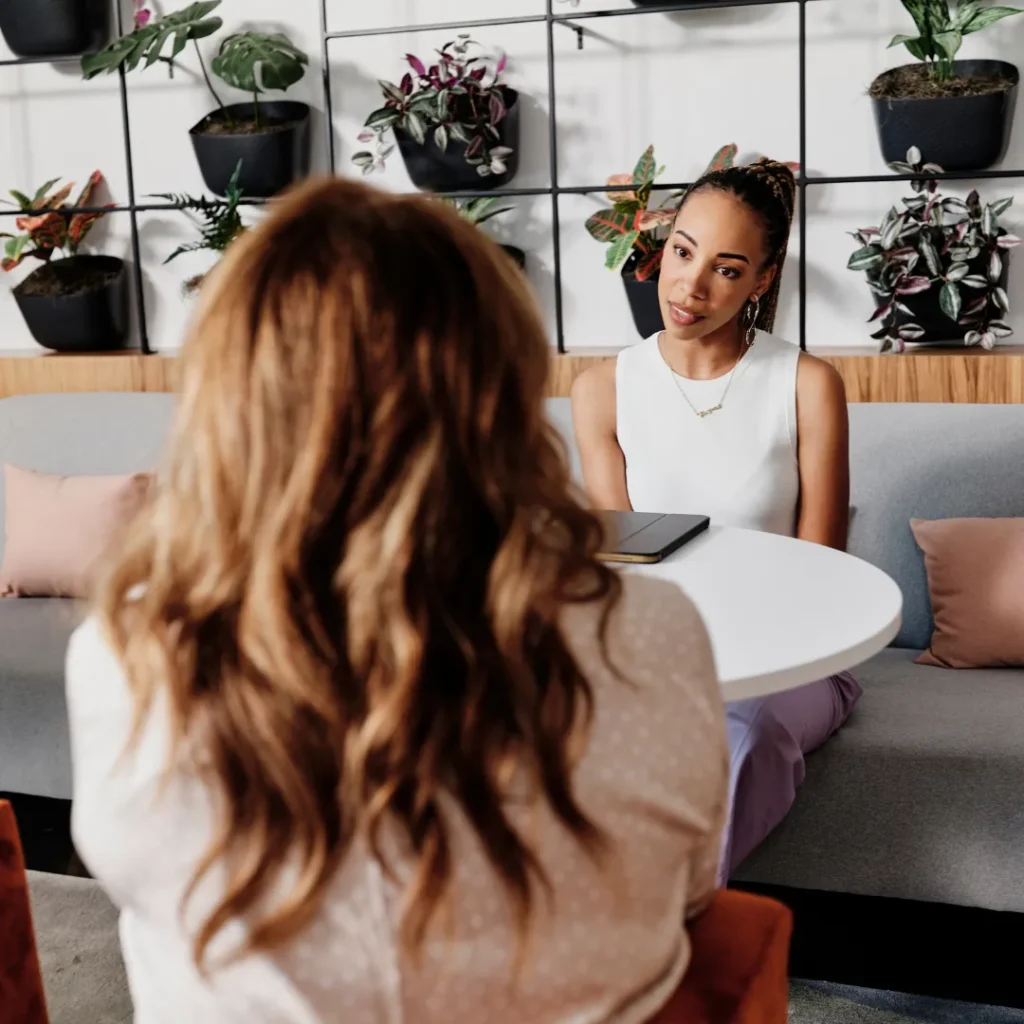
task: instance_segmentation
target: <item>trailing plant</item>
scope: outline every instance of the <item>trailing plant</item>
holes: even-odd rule
[[[239,211],[242,195],[239,185],[241,166],[240,160],[228,184],[225,199],[211,199],[183,194],[162,193],[155,196],[176,204],[196,223],[200,230],[200,238],[194,242],[182,244],[163,261],[165,265],[185,253],[206,250],[221,254],[240,236],[247,230]],[[193,292],[202,284],[205,274],[198,274],[186,280],[182,288],[186,294]]]
[[[223,26],[222,18],[211,13],[220,6],[221,0],[199,0],[184,8],[162,17],[137,20],[135,30],[117,39],[102,51],[82,56],[81,63],[83,76],[86,80],[122,69],[129,73],[141,64],[145,69],[159,62],[173,66],[175,60],[190,42],[195,50],[206,84],[218,106],[224,111],[224,105],[213,85],[197,41],[215,34]],[[210,65],[213,73],[227,84],[252,94],[256,124],[260,124],[259,96],[268,90],[283,91],[303,78],[309,58],[281,33],[241,32],[224,38]]]
[[[21,234],[0,233],[0,237],[7,239],[0,268],[4,271],[11,271],[21,264],[24,259],[31,257],[48,263],[57,250],[66,258],[75,255],[90,230],[104,214],[102,210],[91,212],[72,212],[78,208],[87,206],[96,189],[104,180],[101,172],[97,170],[92,173],[73,204],[69,206],[66,201],[74,186],[72,182],[51,191],[60,179],[53,179],[45,183],[31,196],[16,190],[9,191],[16,204],[4,202],[25,211],[45,211],[30,213],[16,219],[15,223]],[[115,204],[105,204],[104,210]]]
[[[1004,319],[1009,310],[1009,298],[1001,283],[1008,251],[1021,241],[999,224],[999,218],[1014,202],[1010,197],[983,205],[976,190],[965,199],[940,195],[934,175],[943,172],[936,164],[923,163],[916,147],[907,152],[907,161],[889,165],[897,172],[917,175],[910,183],[914,194],[889,210],[879,226],[851,232],[861,245],[848,260],[848,269],[863,272],[879,304],[869,321],[880,325],[872,337],[879,341],[881,351],[903,351],[906,343],[919,340],[926,335],[905,299],[938,288],[939,308],[950,321],[965,330],[964,343],[991,349],[997,339],[1014,333]]]
[[[913,57],[926,63],[933,78],[943,82],[954,77],[952,64],[965,36],[984,29],[1001,19],[1023,12],[1019,9],[1003,6],[985,7],[981,0],[956,0],[951,11],[950,0],[900,0],[915,22],[917,35],[897,34],[888,46],[904,45]]]
[[[651,193],[655,182],[665,168],[656,165],[653,144],[646,149],[637,162],[632,173],[616,174],[607,179],[606,185],[620,187],[606,193],[614,206],[599,211],[587,219],[585,226],[590,235],[598,241],[609,244],[604,265],[609,269],[617,270],[635,253],[634,277],[641,282],[656,276],[666,238],[666,231],[674,219],[676,204],[683,193],[674,191],[657,207],[649,208]],[[720,169],[732,166],[737,152],[737,146],[731,144],[720,148],[706,170]]]
[[[498,207],[499,197],[493,196],[483,196],[463,200],[441,197],[440,201],[456,210],[463,217],[470,222],[478,226],[491,219],[511,211],[513,207],[508,206]]]
[[[502,143],[499,126],[508,114],[507,86],[499,80],[507,65],[507,57],[488,52],[468,35],[463,34],[436,51],[436,61],[428,66],[412,53],[405,56],[409,69],[398,84],[383,80],[379,82],[385,102],[368,116],[359,142],[375,142],[375,152],[364,150],[354,153],[352,160],[366,174],[382,169],[394,146],[386,137],[389,130],[400,129],[423,146],[431,133],[438,148],[445,152],[451,140],[466,144],[465,159],[483,177],[506,172],[506,159],[514,152]]]

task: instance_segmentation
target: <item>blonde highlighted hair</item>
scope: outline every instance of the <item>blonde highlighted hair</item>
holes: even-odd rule
[[[415,950],[444,902],[453,867],[441,796],[450,795],[475,830],[525,936],[542,868],[505,813],[503,785],[511,771],[525,772],[559,820],[588,850],[598,851],[602,836],[573,797],[572,775],[591,713],[592,691],[559,631],[560,611],[567,602],[597,602],[605,623],[620,594],[617,577],[596,559],[602,527],[574,498],[560,441],[544,417],[543,400],[550,349],[527,283],[505,254],[477,229],[433,199],[385,193],[335,179],[310,183],[278,202],[271,217],[237,242],[207,284],[197,320],[183,353],[181,392],[164,478],[100,590],[97,612],[124,665],[141,723],[159,692],[167,695],[179,757],[185,736],[202,744],[202,763],[224,811],[191,888],[217,863],[226,869],[225,894],[195,936],[194,956],[202,967],[212,938],[233,918],[247,920],[244,953],[288,942],[311,919],[336,868],[359,834],[388,868],[380,842],[385,824],[398,826],[414,859],[400,938]],[[288,861],[290,891],[271,905],[267,900]]]

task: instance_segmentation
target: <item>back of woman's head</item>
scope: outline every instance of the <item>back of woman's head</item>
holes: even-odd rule
[[[478,230],[432,199],[393,196],[336,180],[310,184],[282,201],[270,218],[237,243],[211,280],[184,355],[180,402],[164,480],[101,591],[98,611],[124,663],[142,719],[158,691],[167,691],[177,738],[200,739],[203,767],[222,800],[217,833],[196,878],[217,862],[227,868],[226,895],[195,939],[197,960],[226,921],[244,915],[250,924],[248,948],[272,947],[292,937],[308,920],[355,835],[365,834],[387,868],[382,829],[396,825],[415,861],[402,938],[415,948],[445,896],[451,858],[441,796],[449,793],[477,832],[524,932],[539,866],[503,811],[503,786],[512,772],[531,780],[564,825],[590,849],[600,838],[572,796],[571,771],[590,710],[591,693],[558,628],[565,602],[598,601],[606,616],[618,594],[615,576],[596,560],[601,526],[572,497],[562,450],[542,411],[549,348],[527,285],[510,260]],[[292,890],[269,910],[268,897],[285,862],[296,871]]]

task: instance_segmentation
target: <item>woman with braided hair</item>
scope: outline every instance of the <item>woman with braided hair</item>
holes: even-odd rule
[[[707,514],[715,524],[758,529],[843,549],[846,543],[849,487],[847,411],[843,383],[830,366],[771,334],[795,200],[795,181],[788,166],[761,159],[753,164],[709,172],[689,189],[682,200],[665,247],[658,285],[665,330],[578,377],[572,392],[573,415],[586,489],[596,508]],[[726,709],[731,759],[730,826],[723,848],[718,877],[723,881],[786,815],[804,775],[804,754],[821,745],[844,721],[862,692],[854,677],[843,673],[793,691],[732,704]]]

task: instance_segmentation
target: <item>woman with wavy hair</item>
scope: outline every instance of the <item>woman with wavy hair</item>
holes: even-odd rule
[[[563,452],[543,413],[549,347],[525,280],[496,245],[439,203],[334,180],[310,184],[279,202],[270,218],[237,243],[210,280],[183,356],[180,399],[166,463],[153,501],[134,525],[69,651],[68,688],[75,780],[73,835],[83,859],[120,907],[122,944],[139,1022],[604,1022],[646,1022],[662,1008],[687,968],[690,950],[683,921],[711,897],[726,796],[725,724],[706,633],[691,603],[669,583],[618,576],[596,559],[602,528],[572,493]]]

